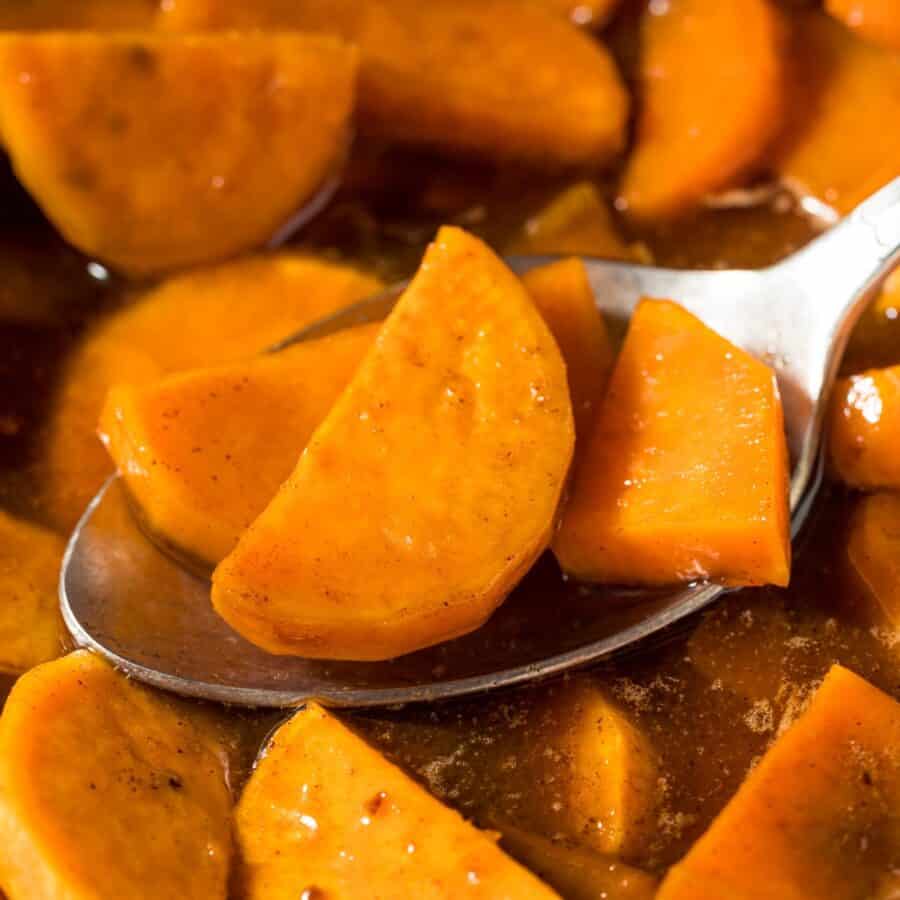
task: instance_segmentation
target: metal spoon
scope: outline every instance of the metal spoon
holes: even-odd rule
[[[71,538],[61,571],[60,596],[64,619],[79,644],[96,649],[133,677],[181,694],[244,705],[286,707],[314,698],[335,706],[374,706],[446,698],[528,681],[596,661],[658,633],[708,604],[724,590],[715,584],[699,584],[661,592],[638,592],[577,585],[562,579],[552,560],[545,557],[485,626],[465,637],[389,662],[360,664],[270,656],[235,633],[210,608],[208,581],[189,572],[147,540],[131,515],[120,480],[114,476],[93,500]],[[625,322],[640,296],[670,297],[681,303],[719,333],[771,364],[779,377],[794,464],[790,500],[794,533],[801,526],[818,484],[820,442],[826,398],[850,330],[868,298],[900,256],[900,178],[876,193],[833,229],[777,265],[757,271],[675,271],[600,260],[585,261],[598,305],[611,321]],[[399,292],[396,288],[312,325],[283,343],[311,339],[387,313]],[[530,258],[510,261],[520,271],[546,260]]]

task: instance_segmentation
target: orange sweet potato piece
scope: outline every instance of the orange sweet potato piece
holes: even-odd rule
[[[864,39],[895,50],[900,48],[900,8],[895,0],[825,0],[825,8],[831,15]]]
[[[250,258],[174,277],[97,325],[84,338],[66,366],[50,418],[43,470],[44,503],[59,529],[69,531],[113,467],[94,431],[108,390],[115,383],[146,384],[172,372],[236,361],[257,354],[316,319],[383,289],[381,282],[352,268],[290,253]]]
[[[356,51],[331,38],[292,34],[173,36],[56,32],[0,35],[0,132],[18,176],[69,242],[88,254],[137,275],[226,258],[266,242],[322,186],[344,155],[354,99]]]
[[[577,25],[593,27],[600,27],[604,25],[612,18],[621,0],[589,0],[585,2],[578,0],[535,0],[535,2],[549,10],[567,18]]]
[[[828,420],[829,458],[833,470],[846,484],[863,489],[900,488],[900,365],[883,369],[873,369],[857,375],[839,379],[834,386]]]
[[[643,300],[637,308],[592,431],[575,469],[570,499],[553,547],[565,571],[589,580],[652,584],[712,578],[731,584],[787,584],[790,564],[787,455],[780,399],[773,372],[670,301]]]
[[[56,657],[62,652],[66,633],[59,614],[58,585],[59,571],[65,544],[60,537],[38,526],[0,512],[0,672],[17,674]]]
[[[348,329],[318,340],[299,343],[280,352],[221,367],[188,371],[145,386],[121,385],[111,389],[101,419],[100,434],[150,529],[175,547],[198,560],[215,565],[233,549],[239,537],[266,506],[293,469],[308,440],[344,388],[372,342],[377,324]]]
[[[253,27],[294,28],[335,33],[360,47],[359,122],[362,131],[391,140],[422,143],[494,157],[517,158],[560,164],[601,164],[622,152],[629,100],[611,56],[602,45],[539,5],[512,0],[372,0],[366,4],[317,0],[274,0],[245,4],[222,0],[173,0],[161,14],[161,26],[174,29]]]
[[[427,252],[419,272],[383,326],[374,347],[311,440],[290,478],[213,574],[213,606],[238,632],[271,652],[345,659],[387,659],[477,629],[503,600],[548,543],[573,450],[574,427],[563,361],[552,335],[519,281],[484,244],[457,228],[443,228]]]
[[[583,263],[576,259],[569,259],[530,270],[522,279],[540,313],[545,319],[559,346],[566,364],[568,379],[578,438],[583,439],[594,417],[594,411],[604,392],[613,361],[613,350],[603,318],[597,306]]]
[[[733,798],[683,860],[670,871],[657,896],[659,900],[825,900],[875,897],[878,883],[898,867],[900,857],[900,704],[846,669],[834,665],[814,697],[809,708],[768,751]]]
[[[242,860],[237,879],[239,895],[246,900],[294,900],[301,896],[348,900],[366,896],[394,900],[411,897],[434,900],[453,897],[554,899],[557,895],[499,849],[491,835],[481,832],[434,798],[327,711],[311,702],[276,732],[245,789],[236,813],[237,837]]]
[[[864,43],[824,14],[812,12],[797,15],[794,26],[796,32],[790,108],[785,131],[776,153],[776,165],[783,178],[799,192],[812,195],[844,214],[900,172],[900,55]]]
[[[641,28],[640,93],[642,105],[637,124],[636,142],[624,174],[618,203],[634,218],[647,220],[673,216],[696,204],[708,193],[731,187],[761,159],[780,128],[782,95],[781,22],[767,0],[669,0],[659,13],[651,3],[645,12]]]
[[[94,900],[101,897],[135,900],[178,898],[204,900],[225,899],[231,852],[231,798],[220,757],[221,749],[166,701],[127,680],[99,658],[84,650],[29,671],[13,688],[0,721],[0,884],[11,900]]]

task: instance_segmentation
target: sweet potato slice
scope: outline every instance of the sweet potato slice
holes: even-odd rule
[[[553,547],[564,569],[583,579],[656,585],[711,577],[732,584],[787,584],[790,564],[787,455],[780,399],[773,371],[721,337],[673,302],[645,300],[638,306],[587,444],[576,465],[570,500]]]
[[[684,859],[671,870],[657,895],[660,900],[758,900],[762,898],[817,900],[872,897],[880,880],[900,866],[900,704],[846,669],[834,665],[805,713],[780,737],[746,779],[738,792]]]
[[[63,540],[50,531],[0,512],[0,673],[18,674],[61,654],[66,633],[59,613],[58,586],[59,570],[65,545]]]
[[[161,15],[161,26],[176,29],[252,27],[296,28],[337,34],[360,47],[359,119],[362,131],[393,140],[418,142],[500,158],[519,158],[559,164],[598,164],[608,161],[623,149],[629,101],[613,61],[604,47],[539,5],[511,0],[372,0],[366,4],[317,0],[268,0],[247,5],[224,0],[174,0]]]
[[[100,434],[151,530],[186,554],[214,566],[233,549],[240,535],[264,509],[293,469],[309,438],[346,385],[374,339],[378,324],[349,329],[245,362],[177,374],[146,386],[120,385],[111,390],[101,417]]]
[[[831,15],[864,39],[894,50],[900,49],[900,9],[895,0],[825,0],[825,8]]]
[[[242,860],[237,879],[239,895],[247,900],[295,900],[300,896],[342,899],[362,897],[396,898],[415,897],[424,900],[462,896],[477,898],[554,898],[556,894],[497,848],[492,836],[465,822],[460,815],[440,803],[332,715],[314,703],[306,706],[275,733],[243,794],[236,813],[237,834]]]
[[[221,259],[264,243],[322,186],[343,156],[354,102],[356,51],[331,38],[292,34],[274,35],[168,36],[58,32],[0,36],[0,130],[17,175],[68,241],[87,253],[132,274],[145,274]]]
[[[829,457],[832,469],[847,484],[862,489],[900,488],[900,365],[883,369],[873,369],[860,374],[837,380],[833,391],[828,423]]]
[[[598,309],[583,263],[576,259],[570,259],[533,269],[523,277],[523,282],[558,343],[565,361],[578,439],[583,440],[594,417],[595,409],[603,395],[613,361],[612,345],[603,318]]]
[[[776,165],[783,178],[801,193],[810,194],[844,214],[900,172],[900,93],[895,86],[900,82],[900,56],[858,40],[843,27],[821,13],[813,12],[797,15],[794,25],[797,37],[792,62],[794,69],[788,124],[776,153]]]
[[[99,323],[84,339],[66,366],[50,419],[43,476],[44,502],[57,526],[64,531],[70,529],[113,467],[94,432],[108,390],[114,383],[147,384],[173,372],[234,361],[257,354],[316,319],[382,289],[382,282],[349,267],[292,254],[248,258],[171,278],[130,305]]]
[[[12,900],[93,900],[102,896],[124,900],[225,898],[231,852],[231,800],[218,748],[164,700],[130,682],[98,657],[82,651],[31,670],[13,688],[0,721],[0,885]]]
[[[213,606],[239,633],[272,652],[345,659],[384,659],[471,632],[487,619],[547,545],[573,451],[573,422],[564,365],[553,337],[519,281],[481,242],[456,228],[443,228],[427,253],[417,276],[398,303],[348,387],[314,435],[291,477],[213,575]]]
[[[640,94],[642,103],[637,125],[636,145],[627,164],[620,190],[619,204],[635,219],[649,220],[673,216],[698,203],[705,195],[734,185],[750,168],[760,161],[779,129],[782,109],[781,22],[767,0],[670,0],[665,5],[648,4],[641,26]]]

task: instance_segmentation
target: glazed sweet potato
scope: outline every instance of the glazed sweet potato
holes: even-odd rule
[[[523,282],[558,343],[565,362],[578,438],[583,441],[595,414],[595,409],[602,397],[613,362],[613,350],[605,324],[597,306],[583,263],[576,259],[570,259],[533,269],[522,278]]]
[[[271,652],[344,659],[385,659],[455,637],[481,626],[547,546],[573,451],[574,428],[564,366],[556,342],[519,281],[484,244],[459,229],[443,228],[350,384],[312,438],[290,478],[213,574],[213,606],[238,632]]]
[[[564,16],[577,25],[596,27],[600,27],[607,23],[613,16],[621,0],[589,0],[589,2],[580,2],[580,0],[533,0],[535,2],[549,10]]]
[[[611,57],[603,46],[537,4],[508,0],[372,0],[366,4],[317,0],[267,0],[246,5],[225,0],[176,0],[165,5],[161,18],[162,27],[190,31],[206,28],[290,28],[335,33],[360,47],[359,124],[365,133],[396,141],[424,143],[490,157],[526,159],[551,164],[602,164],[619,154],[624,145],[628,98]]]
[[[100,424],[100,435],[151,531],[195,559],[214,566],[233,549],[239,537],[266,506],[293,469],[308,440],[349,381],[379,328],[378,324],[350,328],[319,340],[299,343],[280,352],[216,368],[188,371],[145,386],[121,385],[110,390]]]
[[[113,34],[59,32],[0,35],[0,133],[18,176],[65,238],[83,251],[131,274],[146,274],[222,259],[266,242],[330,178],[345,152],[355,92],[356,51],[331,38],[297,35],[155,36],[151,33]]]
[[[67,364],[51,413],[42,474],[43,503],[60,530],[70,530],[113,467],[94,431],[108,390],[115,383],[146,384],[172,372],[235,361],[258,353],[318,318],[383,289],[381,282],[352,268],[293,254],[254,257],[174,277],[98,324],[82,341]]]
[[[775,162],[783,178],[800,193],[812,195],[844,214],[881,186],[900,173],[900,93],[895,88],[900,79],[900,55],[864,43],[826,15],[810,12],[797,15],[793,26],[798,36],[794,53],[790,108],[784,136],[780,140]]]
[[[497,848],[493,836],[479,831],[440,803],[332,715],[315,704],[309,704],[275,733],[243,794],[236,813],[237,836],[242,862],[236,878],[238,895],[245,900],[295,900],[299,897],[351,900],[365,896],[394,900],[410,897],[432,900],[462,896],[477,898],[555,898],[556,894]]]
[[[637,308],[592,431],[574,473],[571,496],[553,547],[564,569],[578,577],[594,581],[659,584],[713,577],[729,584],[787,584],[790,564],[787,454],[780,399],[773,371],[716,334],[674,302],[643,300]]]
[[[659,900],[757,900],[764,898],[823,900],[878,897],[878,884],[900,864],[900,762],[896,753],[900,740],[900,705],[847,669],[834,665],[806,712],[780,737],[751,772],[735,796],[681,862],[671,869],[658,894]]]
[[[894,50],[900,49],[900,8],[895,0],[825,0],[825,8],[831,15],[864,39]]]
[[[65,545],[63,540],[51,532],[0,511],[0,673],[18,674],[61,654],[66,633],[59,612],[58,587],[59,570]]]
[[[225,899],[231,852],[231,799],[220,759],[221,751],[162,698],[134,685],[98,657],[82,651],[31,670],[13,688],[0,721],[0,885],[11,900],[94,900],[103,896],[120,900]]]
[[[900,364],[900,269],[895,269],[886,279],[875,299],[868,305],[854,329],[844,354],[841,366],[843,372],[854,373],[873,367],[886,367]]]
[[[153,25],[159,5],[157,0],[60,0],[0,0],[0,30],[54,30],[68,28],[94,30],[107,30],[149,28]]]
[[[637,124],[636,142],[621,182],[619,205],[635,219],[650,220],[677,215],[701,201],[706,194],[734,186],[764,155],[780,128],[783,86],[781,22],[768,0],[670,0],[665,4],[649,4],[642,21],[639,87],[642,105]]]

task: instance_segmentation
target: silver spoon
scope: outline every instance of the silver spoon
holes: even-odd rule
[[[131,515],[120,479],[112,477],[94,499],[71,537],[59,578],[62,614],[77,643],[97,650],[133,677],[180,694],[243,705],[289,707],[313,698],[335,706],[372,706],[441,699],[526,682],[599,660],[658,633],[711,603],[724,589],[716,584],[703,583],[665,591],[639,592],[584,586],[562,580],[552,560],[545,557],[486,625],[468,636],[394,660],[380,663],[333,662],[271,656],[234,633],[211,609],[208,580],[191,573],[147,540]],[[879,191],[828,232],[777,265],[757,271],[676,271],[601,260],[585,261],[598,305],[609,320],[623,324],[642,295],[675,299],[724,336],[775,367],[782,393],[793,466],[790,501],[794,534],[806,516],[819,481],[819,450],[827,395],[851,329],[867,300],[900,256],[900,178]],[[314,324],[283,343],[312,339],[359,322],[377,320],[388,312],[400,291],[396,288]],[[534,257],[509,261],[519,272],[546,260]]]

